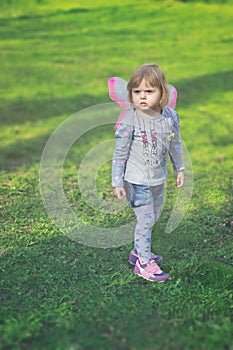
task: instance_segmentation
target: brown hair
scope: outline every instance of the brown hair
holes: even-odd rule
[[[164,107],[168,104],[169,96],[169,89],[166,83],[166,79],[164,74],[163,72],[157,65],[153,64],[144,64],[135,69],[127,85],[128,95],[129,100],[132,104],[132,90],[140,85],[143,79],[147,80],[146,81],[150,86],[157,87],[161,90],[161,101],[160,105],[162,109]]]

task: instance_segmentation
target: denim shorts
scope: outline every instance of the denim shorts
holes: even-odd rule
[[[159,206],[163,204],[164,198],[164,184],[163,184],[156,186],[149,186],[133,184],[126,181],[125,182],[124,187],[125,187],[127,199],[129,203],[132,207],[137,207],[146,205],[154,201],[154,205]]]

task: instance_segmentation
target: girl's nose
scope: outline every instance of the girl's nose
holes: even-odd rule
[[[144,99],[146,96],[145,92],[143,91],[141,91],[140,98]]]

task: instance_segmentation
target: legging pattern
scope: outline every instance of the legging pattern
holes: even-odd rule
[[[142,264],[148,263],[151,259],[151,238],[152,230],[154,225],[158,219],[160,214],[160,206],[155,206],[153,202],[143,206],[133,208],[137,219],[137,223],[135,228],[134,239],[135,245],[134,249],[136,250],[141,263]]]

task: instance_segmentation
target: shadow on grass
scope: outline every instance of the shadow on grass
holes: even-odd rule
[[[21,124],[28,122],[35,122],[42,120],[46,120],[52,117],[57,117],[63,115],[71,115],[84,108],[95,105],[101,103],[104,99],[104,97],[98,97],[90,95],[79,94],[73,97],[67,98],[60,98],[37,100],[25,100],[21,98],[9,102],[5,104],[3,108],[0,108],[0,115],[1,125],[8,125]],[[106,94],[106,100],[108,95]]]
[[[79,95],[72,98],[62,98],[34,101],[20,100],[16,100],[5,105],[0,111],[1,124],[10,126],[19,125],[30,122],[36,126],[37,122],[49,120],[50,117],[55,118],[64,115],[71,115],[85,108],[106,102],[110,102],[107,96],[107,81],[106,84],[106,96],[98,97],[94,97],[90,95]],[[193,79],[178,81],[173,84],[177,87],[179,95],[179,104],[184,107],[193,104],[201,104],[206,102],[215,94],[232,90],[233,70],[219,73],[197,77]],[[34,161],[39,161],[46,141],[50,135],[49,132],[34,138],[22,139],[19,141],[13,142],[2,150],[2,167],[6,169],[9,167],[19,166],[29,160],[33,156]]]
[[[28,20],[44,18],[48,18],[61,15],[67,15],[80,13],[86,13],[91,11],[90,9],[84,8],[74,8],[67,10],[57,9],[50,13],[47,12],[42,14],[35,14],[21,15],[14,17],[2,18],[1,21],[4,25],[4,22],[10,21],[23,20]]]
[[[153,349],[156,343],[156,350],[171,349],[170,345],[173,341],[178,349],[191,348],[201,350],[206,349],[209,336],[210,344],[208,349],[223,349],[218,344],[229,344],[229,339],[218,324],[224,321],[227,329],[227,311],[230,288],[230,270],[222,264],[217,263],[211,268],[216,247],[212,247],[212,254],[207,259],[199,241],[199,251],[190,256],[190,247],[195,239],[200,239],[194,231],[191,237],[186,235],[186,246],[176,242],[173,260],[165,268],[174,263],[173,279],[163,284],[148,282],[136,277],[127,262],[129,247],[104,250],[82,246],[56,234],[51,238],[34,235],[28,243],[21,241],[22,246],[2,256],[4,282],[1,307],[5,323],[3,343],[8,350],[9,343],[21,349],[95,349]],[[196,347],[192,341],[198,336],[200,342]],[[182,247],[182,257],[179,251]]]
[[[232,91],[233,87],[233,71],[226,71],[222,72],[203,76],[198,76],[194,78],[181,81],[174,82],[174,86],[176,86],[178,93],[178,101],[179,105],[183,108],[183,107],[195,104],[201,104],[207,102],[213,95],[230,91]]]
[[[84,109],[101,103],[105,98],[99,98],[88,95],[79,95],[72,98],[62,98],[43,100],[28,101],[23,99],[17,100],[5,105],[0,111],[1,125],[9,129],[11,136],[10,143],[6,146],[2,145],[1,162],[1,168],[5,170],[12,170],[24,164],[30,164],[30,162],[39,162],[46,143],[51,134],[65,118],[70,116]],[[22,137],[17,140],[13,140],[21,133],[23,133],[24,127],[28,124],[26,128],[30,129],[31,128],[31,134],[37,133],[40,135],[36,137]],[[40,132],[40,126],[37,125],[43,121],[47,126],[46,130],[51,130],[45,133]],[[59,117],[65,116],[62,120]],[[56,117],[58,121],[56,124]]]
[[[55,237],[39,240],[33,245],[16,249],[13,258],[11,253],[1,257],[5,267],[4,271],[9,276],[5,278],[4,293],[2,297],[2,314],[5,318],[5,322],[12,325],[6,331],[3,341],[5,345],[13,344],[17,347],[23,344],[23,349],[69,349],[68,345],[81,343],[87,350],[89,341],[89,346],[100,345],[96,349],[101,349],[101,342],[111,343],[112,324],[120,326],[121,318],[126,316],[124,311],[120,311],[121,305],[126,302],[128,292],[122,295],[124,288],[116,293],[117,288],[114,283],[119,276],[112,279],[112,274],[119,272],[120,263],[119,252],[101,250],[80,246],[65,237]],[[11,304],[11,314],[4,313]],[[133,307],[132,312],[136,313],[136,303]],[[114,264],[114,259],[118,259],[118,265]],[[121,297],[125,300],[120,301]],[[17,322],[17,331],[15,328]]]

